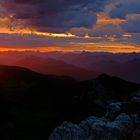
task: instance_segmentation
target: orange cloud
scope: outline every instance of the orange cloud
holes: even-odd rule
[[[11,48],[3,47],[0,48],[0,51],[32,51],[49,52],[56,51],[69,52],[73,52],[77,51],[78,52],[82,51],[97,52],[104,52],[121,53],[127,53],[136,52],[140,52],[140,48],[139,48],[140,46],[136,46],[135,44],[122,43],[108,42],[101,42],[95,43],[97,42],[92,43],[94,42],[80,43],[82,42],[78,43],[72,42],[70,43],[71,47],[52,46],[45,47],[44,45],[44,47],[30,48],[20,48],[16,47]]]
[[[18,29],[18,27],[15,29],[11,30],[7,27],[0,27],[0,33],[15,34],[21,34],[22,35],[27,34],[25,35],[30,34],[28,35],[32,34],[42,36],[57,37],[76,37],[76,36],[70,33],[57,33],[59,34],[55,33],[47,33],[43,32],[45,33],[41,32],[40,32],[27,28]]]
[[[0,18],[0,23],[8,23],[9,22],[9,18],[5,17],[4,18]]]
[[[136,52],[140,52],[140,46],[138,46],[134,44],[123,43],[109,42],[91,42],[89,43],[72,43],[70,44],[74,47],[72,48],[79,48],[80,50],[84,50],[92,52],[105,52],[120,53],[127,53]]]
[[[116,18],[112,19],[112,18],[105,16],[107,15],[99,14],[97,20],[97,24],[113,24],[118,25],[124,21],[126,21],[118,18]]]

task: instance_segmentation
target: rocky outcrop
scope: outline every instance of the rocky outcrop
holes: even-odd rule
[[[121,109],[122,104],[118,102],[119,103],[112,103],[108,105],[107,112],[105,116],[108,118],[113,119],[118,115],[119,115],[120,111],[121,113],[122,107]]]
[[[105,139],[117,140],[121,139],[125,136],[127,137],[128,134],[130,134],[133,128],[133,124],[131,119],[128,115],[124,114],[120,114],[114,121],[111,121],[107,119],[101,118],[90,118],[89,120],[89,118],[82,122],[81,122],[80,126],[83,128],[87,128],[87,121],[89,125],[88,126],[90,126],[90,130],[88,127],[88,129],[90,133],[88,139],[91,140],[107,140]]]
[[[138,103],[140,104],[140,91],[136,94],[137,95],[133,97],[132,100],[133,102]]]
[[[74,124],[69,122],[65,122],[61,125],[58,127],[54,129],[49,138],[49,140],[140,140],[140,113],[138,112],[140,109],[140,94],[137,89],[137,85],[131,85],[131,83],[120,79],[103,74],[99,77],[94,80],[90,81],[82,82],[76,86],[76,96],[77,102],[80,102],[81,107],[84,109],[90,110],[90,114],[94,114],[96,116],[91,116],[82,121],[78,124]],[[99,112],[98,114],[98,109],[100,107],[104,110],[101,116]],[[93,107],[97,111],[93,112]],[[77,94],[79,92],[80,90],[80,94]]]
[[[130,116],[133,118],[134,128],[132,135],[131,140],[139,140],[140,138],[140,112],[136,113],[138,114],[134,114]]]
[[[124,113],[122,113],[116,117],[114,121],[110,121],[109,119],[104,118],[90,117],[81,122],[79,125],[73,124],[66,122],[65,122],[60,126],[55,129],[52,133],[49,138],[49,140],[129,140],[131,136],[133,138],[130,140],[137,140],[137,136],[140,134],[139,131],[140,131],[138,126],[135,129],[136,122],[134,122],[135,119],[128,115]]]
[[[86,135],[84,130],[80,127],[78,126],[80,125],[73,124],[68,122],[64,122],[61,126],[57,127],[53,132],[50,137],[49,140],[84,140],[86,139]]]

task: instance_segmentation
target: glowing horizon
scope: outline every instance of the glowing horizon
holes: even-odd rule
[[[20,51],[24,50],[41,51],[82,51],[84,50],[94,52],[101,52],[99,51],[108,52],[140,52],[140,43],[139,39],[140,35],[139,25],[140,21],[140,10],[135,10],[139,4],[140,4],[138,0],[134,0],[134,2],[130,0],[126,0],[125,2],[118,1],[112,2],[108,2],[104,0],[100,2],[98,0],[94,2],[89,2],[90,4],[82,1],[73,1],[71,4],[66,1],[60,1],[56,0],[53,2],[48,2],[47,4],[50,11],[46,11],[42,5],[47,3],[43,0],[40,5],[39,2],[29,2],[27,1],[21,2],[10,0],[4,2],[0,0],[0,50],[16,50]],[[60,8],[64,2],[64,9],[69,8],[69,12],[65,12]],[[129,9],[129,5],[132,5],[132,10]],[[73,10],[76,8],[77,6],[77,11]],[[56,11],[52,8],[55,7]],[[85,5],[82,8],[81,5]],[[94,8],[91,8],[91,4]],[[47,13],[50,12],[50,14]]]
[[[135,52],[138,53],[140,52],[140,48],[135,45],[136,44],[116,43],[110,43],[110,44],[106,42],[102,43],[85,43],[87,44],[81,43],[71,43],[72,48],[67,47],[66,49],[66,47],[56,46],[52,46],[32,48],[22,48],[14,47],[16,48],[12,47],[13,48],[9,47],[0,47],[0,52],[11,51],[25,51],[42,52],[52,52],[56,51],[65,52],[84,52],[82,51],[91,52],[102,52],[119,53],[131,53]],[[85,46],[86,44],[86,48]]]

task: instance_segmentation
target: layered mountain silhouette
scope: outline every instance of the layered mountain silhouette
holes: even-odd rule
[[[46,75],[37,73],[38,72],[34,72],[26,68],[14,66],[10,66],[0,65],[0,85],[1,89],[2,87],[6,89],[8,87],[12,89],[13,87],[13,91],[17,88],[22,88],[22,89],[26,88],[30,88],[31,87],[35,85],[33,84],[38,84],[40,87],[41,83],[42,85],[46,84],[50,85],[56,85],[58,86],[62,84],[64,85],[65,84],[70,83],[76,81],[73,78],[65,76]]]
[[[2,135],[2,140],[15,139],[21,140],[35,139],[35,140],[47,138],[48,140],[48,137],[54,128],[59,125],[65,120],[74,122],[75,123],[79,122],[90,115],[102,116],[106,113],[106,109],[108,105],[112,102],[130,102],[131,100],[136,94],[140,87],[140,85],[122,80],[122,79],[103,74],[96,78],[90,80],[79,82],[70,77],[63,76],[46,75],[37,73],[25,68],[14,66],[0,66],[0,107],[1,115],[0,128]]]
[[[71,65],[73,64],[68,64],[64,61],[51,58],[44,58],[33,56],[29,56],[31,57],[27,57],[23,58],[20,60],[14,63],[14,65],[15,65],[28,68],[40,73],[47,74],[51,74],[61,76],[65,75],[68,76],[72,77],[78,80],[86,80],[92,77],[93,78],[95,78],[98,74],[99,76],[99,73],[94,71],[95,70],[89,70],[81,68],[77,66]]]
[[[93,68],[96,71],[101,72],[101,71],[108,74],[117,76],[127,80],[139,83],[139,81],[140,77],[138,73],[139,73],[140,69],[140,59],[134,59],[134,60],[123,62],[119,63],[121,62],[113,61],[102,61],[94,62],[88,66],[88,69],[92,70]]]
[[[140,83],[140,78],[139,74],[140,66],[140,53],[129,53],[123,54],[102,53],[91,53],[85,52],[81,53],[79,52],[75,53],[51,52],[46,53],[36,52],[14,52],[10,51],[8,52],[1,52],[0,55],[0,64],[3,65],[14,65],[22,67],[25,67],[37,72],[45,74],[57,75],[58,76],[69,76],[74,78],[78,80],[84,80],[93,79],[103,73],[107,73],[109,75],[115,76],[133,82]]]
[[[131,53],[125,54],[121,53],[116,54],[108,53],[90,53],[86,52],[88,53],[79,53],[75,54],[73,53],[69,54],[65,54],[58,57],[57,58],[66,62],[67,63],[92,71],[93,70],[99,73],[107,73],[107,74],[116,76],[132,82],[140,83],[139,71],[140,69],[140,53]]]

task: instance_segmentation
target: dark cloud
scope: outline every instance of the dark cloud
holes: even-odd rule
[[[125,19],[128,14],[140,14],[140,1],[138,2],[129,2],[121,4],[116,5],[115,8],[112,9],[109,15],[113,18],[116,18]]]
[[[112,36],[117,37],[121,37],[123,33],[124,33],[122,29],[119,25],[111,24],[106,24],[104,25],[96,25],[93,29],[91,33],[88,35],[92,36],[105,37],[103,36],[114,37]]]
[[[23,21],[24,21],[25,26],[29,26],[35,28],[40,31],[53,32],[65,32],[74,27],[82,27],[91,28],[96,21],[96,12],[98,12],[102,11],[107,0],[5,0],[4,4],[3,5],[7,10],[9,14],[13,14],[15,19],[19,19]]]
[[[17,49],[24,48],[34,48],[47,47],[51,47],[53,48],[55,46],[65,48],[70,48],[70,49],[76,45],[73,44],[82,43],[92,43],[98,41],[102,41],[101,39],[93,38],[86,38],[82,37],[78,38],[72,37],[59,37],[43,36],[31,34],[29,35],[11,34],[13,35],[9,34],[0,33],[0,47],[13,48],[19,48]]]
[[[132,36],[126,40],[128,41],[126,42],[134,43],[138,45],[140,48],[140,33],[135,33],[137,34],[132,34]]]
[[[134,33],[140,33],[140,15],[138,16],[136,16],[132,18],[127,20],[127,21],[122,23],[121,25],[122,27],[125,31],[125,32]]]

